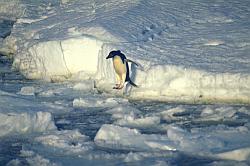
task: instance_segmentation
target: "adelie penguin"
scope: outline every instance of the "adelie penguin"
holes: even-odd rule
[[[114,69],[116,74],[116,77],[118,82],[115,87],[112,88],[115,89],[122,89],[124,87],[124,83],[127,82],[129,82],[132,86],[137,87],[139,87],[134,83],[132,82],[129,76],[129,69],[128,62],[131,62],[137,65],[137,66],[139,65],[131,60],[127,59],[125,55],[119,50],[115,51],[111,51],[107,57],[105,58],[107,59],[112,58],[113,62]]]

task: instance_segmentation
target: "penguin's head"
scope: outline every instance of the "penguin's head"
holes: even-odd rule
[[[111,51],[107,57],[106,58],[106,59],[113,58],[113,57],[121,54],[121,51],[119,50],[115,51]]]

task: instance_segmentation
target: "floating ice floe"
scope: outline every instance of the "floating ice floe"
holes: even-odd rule
[[[224,152],[216,155],[220,158],[223,159],[233,160],[240,161],[250,160],[250,147],[246,147],[248,148],[243,148],[230,151],[226,152]]]
[[[198,132],[194,129],[190,132],[178,127],[170,125],[166,128],[166,135],[154,134],[141,134],[137,129],[133,129],[112,125],[103,125],[98,132],[94,140],[96,145],[102,147],[109,149],[131,150],[134,151],[180,151],[184,153],[188,153],[194,155],[205,156],[209,156],[213,158],[229,159],[231,160],[242,161],[249,160],[249,148],[241,148],[250,145],[248,140],[249,134],[248,130],[243,130],[239,128],[236,129],[232,128],[219,128],[213,129],[213,127],[209,128],[203,130]],[[242,143],[237,145],[236,143],[237,141]],[[228,148],[234,149],[228,152]],[[230,143],[231,146],[226,144]],[[237,139],[233,138],[237,137]]]
[[[160,117],[161,115],[162,119],[169,121],[177,119],[181,118],[179,117],[174,116],[175,114],[184,112],[187,111],[183,108],[181,107],[176,107],[174,108],[173,108],[160,112]]]
[[[92,80],[88,80],[84,81],[77,83],[73,86],[73,89],[79,91],[86,91],[87,92],[95,90],[94,89],[94,81]]]
[[[75,130],[62,130],[64,131],[59,131],[51,132],[47,134],[46,133],[39,137],[35,138],[36,141],[46,146],[47,146],[59,149],[59,150],[63,150],[64,153],[72,154],[73,153],[85,153],[93,149],[93,142],[90,141],[88,136],[82,135],[79,131]]]
[[[114,124],[121,126],[131,127],[134,128],[151,128],[155,127],[160,124],[160,117],[156,116],[146,117],[135,117],[132,115],[133,116],[129,115],[126,115],[128,116],[124,116],[123,119],[120,119],[114,122]]]
[[[132,116],[137,117],[137,114],[138,116],[141,112],[141,111],[131,106],[127,105],[119,105],[115,107],[106,111],[106,113],[111,114],[113,119],[122,119],[128,116]]]
[[[46,166],[58,166],[58,164],[54,163],[40,155],[35,153],[35,152],[28,150],[21,150],[20,152],[20,156],[22,156],[24,158],[28,165],[35,166],[35,165]],[[10,161],[7,164],[7,166],[20,166],[24,164],[22,160],[21,162],[19,159],[14,159]]]
[[[73,102],[73,106],[74,108],[91,107],[113,107],[119,105],[119,103],[125,103],[129,102],[125,99],[117,98],[105,98],[105,99],[97,97],[93,98],[89,97],[90,98],[84,98],[74,99]]]
[[[22,87],[20,91],[19,93],[18,91],[18,94],[32,96],[34,96],[36,91],[35,87],[31,86],[26,86],[28,87]]]
[[[56,128],[51,113],[47,112],[43,112],[29,113],[25,112],[23,113],[0,113],[0,136],[4,136],[10,134],[21,134],[35,132],[42,132],[50,130],[55,130]]]
[[[130,129],[125,127],[121,127],[113,125],[103,125],[99,130],[94,140],[96,145],[107,148],[114,149],[130,150],[137,151],[159,151],[172,150],[176,150],[174,145],[173,142],[168,139],[167,136],[163,136],[151,134],[152,135],[141,134],[138,130],[134,129]]]
[[[207,46],[217,46],[223,44],[224,44],[224,42],[220,40],[212,40],[210,41],[209,41],[203,45]]]

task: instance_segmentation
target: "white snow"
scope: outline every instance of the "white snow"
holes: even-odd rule
[[[21,134],[35,132],[42,132],[50,130],[54,130],[57,128],[56,127],[52,118],[51,113],[45,112],[37,112],[32,114],[30,113],[25,112],[21,113],[0,113],[0,136],[4,136],[10,134],[16,134],[20,133]]]
[[[22,87],[20,91],[19,93],[18,91],[18,94],[25,95],[31,95],[31,96],[35,95],[35,88],[32,86],[28,86],[26,87]]]
[[[222,159],[234,160],[238,161],[242,161],[249,160],[250,158],[250,148],[248,147],[249,148],[244,148],[231,151],[218,154],[217,156]]]
[[[177,150],[172,146],[174,146],[171,141],[170,142],[166,136],[155,135],[153,134],[151,135],[147,135],[141,134],[138,130],[134,129],[130,129],[125,127],[121,127],[113,125],[103,125],[99,130],[94,140],[96,145],[103,147],[115,149],[133,150],[136,151],[152,151]]]
[[[208,107],[203,110],[202,109],[201,116],[201,117],[206,120],[216,120],[231,119],[235,117],[236,112],[241,112],[239,111],[229,107],[227,108],[219,107],[221,108],[216,108],[215,110]]]
[[[128,105],[129,104],[124,104],[126,105],[119,105],[113,108],[106,111],[107,112],[105,113],[112,114],[112,118],[117,119],[122,119],[128,116],[133,116],[135,117],[141,113],[141,111],[133,107]]]
[[[33,166],[37,165],[46,166],[56,166],[59,164],[54,163],[40,155],[35,153],[34,151],[26,150],[21,150],[20,152],[20,156],[25,157],[26,160],[29,165]],[[8,163],[9,165],[16,164],[17,159],[13,160]],[[19,164],[18,161],[17,164]]]
[[[24,73],[27,78],[34,79],[51,79],[53,80],[62,79],[80,71],[84,71],[87,76],[85,77],[90,77],[96,73],[97,67],[98,54],[102,44],[101,42],[93,38],[87,37],[83,37],[79,38],[66,39],[61,41],[52,41],[42,42],[32,46],[26,53],[26,59],[21,59],[24,57],[16,58],[14,62],[14,66]],[[30,61],[29,64],[25,62]]]
[[[74,108],[95,107],[113,107],[119,105],[119,103],[125,103],[129,102],[125,99],[115,98],[106,98],[90,97],[88,98],[78,98],[73,100],[73,106]]]
[[[209,106],[207,107],[201,111],[201,115],[200,113],[201,118],[197,120],[212,121],[228,120],[232,120],[238,118],[238,113],[243,113],[249,115],[249,110],[245,110],[247,109],[245,107],[235,108],[227,106],[228,107],[220,107],[216,108],[210,107]]]
[[[21,161],[18,159],[14,159],[10,161],[9,161],[6,166],[21,166]]]
[[[203,45],[210,46],[217,46],[223,44],[224,44],[224,42],[219,40],[213,40],[209,41]]]
[[[249,103],[249,94],[247,89],[249,89],[249,82],[250,78],[248,75],[236,74],[217,74],[209,73],[201,71],[189,69],[184,69],[176,67],[162,66],[155,66],[155,67],[145,72],[146,74],[139,72],[138,71],[138,75],[145,76],[138,79],[137,83],[143,86],[130,92],[133,99],[134,98],[146,98],[160,100],[191,102],[191,103],[204,102],[214,102],[218,101],[223,102],[233,102],[235,101],[245,103]]]
[[[95,90],[94,89],[94,82],[91,80],[84,80],[86,81],[82,81],[78,83],[76,83],[73,87],[73,89],[79,91],[83,91],[81,92],[86,91],[87,92]]]
[[[249,148],[239,148],[249,144],[248,138],[249,136],[249,132],[245,130],[229,128],[217,128],[214,132],[214,128],[208,128],[203,131],[196,130],[194,129],[190,132],[187,131],[179,127],[169,125],[165,135],[155,134],[141,134],[137,129],[133,129],[111,125],[103,125],[100,129],[96,135],[95,140],[96,145],[107,148],[118,149],[130,150],[137,151],[165,151],[174,150],[181,151],[185,153],[190,153],[194,155],[204,156],[208,155],[212,157],[218,157],[222,159],[227,159],[240,161],[244,161],[249,159]],[[222,150],[227,144],[231,144],[234,149],[233,151]],[[214,150],[220,149],[224,152],[214,154]],[[242,142],[238,146],[238,148],[233,145],[235,142]],[[237,137],[237,139],[233,138]]]
[[[119,119],[113,123],[121,126],[133,127],[134,129],[135,127],[140,128],[151,128],[160,124],[160,117],[155,116],[151,117],[139,117],[139,118],[129,115],[125,116],[123,119]]]
[[[52,162],[51,161],[47,159],[42,157],[43,156],[37,155],[31,158],[28,158],[26,159],[29,165],[33,166],[37,165],[46,166],[57,166],[57,164]]]
[[[162,118],[163,119],[169,121],[177,119],[179,119],[179,117],[175,117],[174,114],[179,113],[185,112],[185,109],[181,107],[175,107],[167,110],[163,110],[165,111],[160,112],[160,114]]]

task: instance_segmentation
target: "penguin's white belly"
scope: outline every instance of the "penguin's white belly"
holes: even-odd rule
[[[126,73],[126,64],[123,64],[123,63],[120,57],[119,56],[115,56],[113,59],[113,65],[116,73],[121,76]]]

